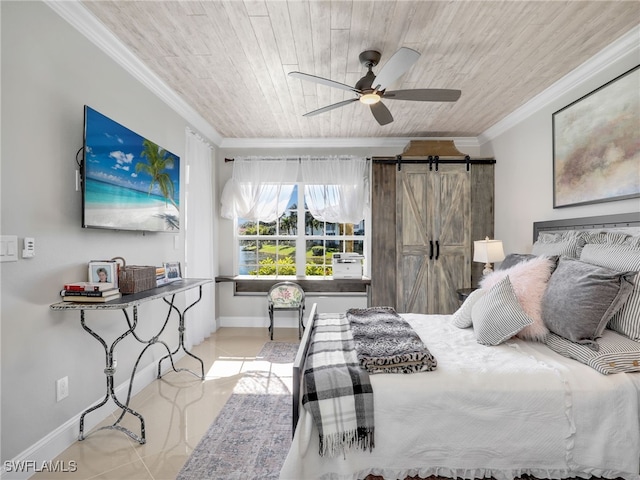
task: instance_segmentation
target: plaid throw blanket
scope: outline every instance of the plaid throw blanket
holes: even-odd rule
[[[355,353],[353,337],[345,314],[318,314],[312,333],[312,341],[305,366],[302,403],[305,409],[310,412],[319,431],[320,439],[320,456],[334,456],[341,451],[344,455],[349,448],[354,447],[371,451],[374,446],[374,430],[373,393],[367,372],[360,367]]]
[[[390,307],[373,307],[362,309],[349,309],[346,314],[350,324],[360,365],[370,373],[415,373],[435,370],[437,364],[436,360],[411,326]]]

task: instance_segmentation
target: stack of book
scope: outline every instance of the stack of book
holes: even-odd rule
[[[106,302],[122,297],[121,293],[114,283],[106,282],[77,282],[73,283],[65,284],[60,294],[64,301],[77,302],[83,303],[88,302]]]

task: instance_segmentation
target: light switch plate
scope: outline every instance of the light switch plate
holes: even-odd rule
[[[0,235],[0,262],[13,262],[18,261],[18,239],[17,235]]]

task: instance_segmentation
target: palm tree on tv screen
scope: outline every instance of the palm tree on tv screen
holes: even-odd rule
[[[157,184],[164,198],[172,204],[175,208],[179,210],[178,206],[174,200],[174,186],[169,174],[165,172],[166,169],[174,166],[174,160],[168,152],[149,140],[145,139],[142,144],[144,148],[141,154],[142,157],[146,157],[147,163],[138,162],[135,169],[137,173],[143,172],[151,176],[148,194],[151,194],[154,185]]]

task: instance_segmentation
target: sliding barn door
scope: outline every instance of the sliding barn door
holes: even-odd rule
[[[429,286],[430,297],[432,301],[429,313],[448,314],[452,313],[458,309],[460,305],[457,295],[456,290],[468,286],[471,273],[470,203],[470,173],[465,170],[465,165],[443,165],[432,176],[434,180],[433,194],[437,203],[437,209],[432,212],[433,228],[433,236],[436,240],[436,254],[430,265],[432,273],[431,277],[433,281]]]
[[[401,169],[396,175],[397,188],[396,239],[397,270],[396,307],[401,313],[429,313],[429,298],[425,293],[429,291],[430,275],[430,264],[434,256],[435,247],[434,240],[431,234],[432,230],[429,211],[434,211],[435,207],[431,198],[432,182],[426,165],[403,165]]]
[[[427,164],[404,165],[396,175],[396,308],[402,313],[451,313],[459,307],[456,290],[468,284],[470,276],[470,222],[469,175],[463,165],[440,165],[438,171],[430,170]]]

